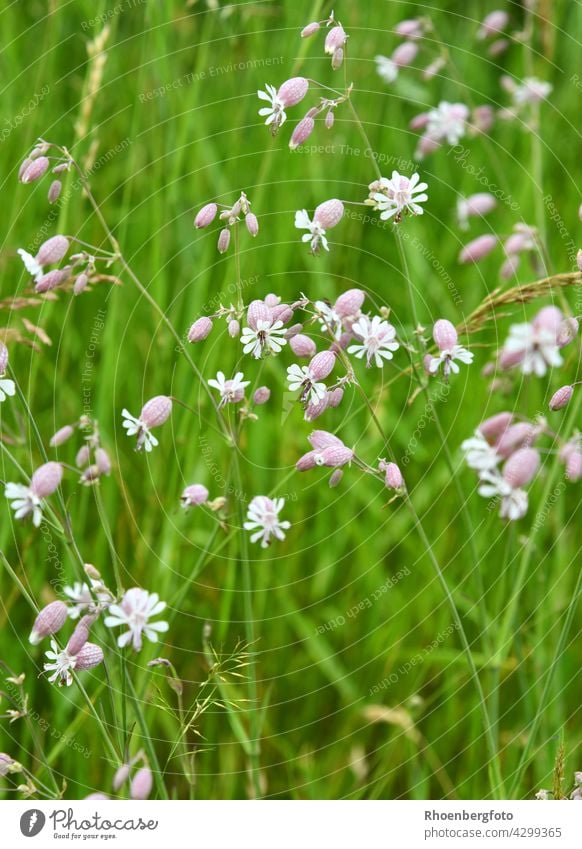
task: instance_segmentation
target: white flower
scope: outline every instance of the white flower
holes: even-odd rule
[[[474,354],[458,344],[456,344],[449,349],[440,350],[437,356],[431,358],[428,368],[431,374],[436,374],[442,363],[444,377],[447,379],[450,373],[459,374],[459,368],[455,361],[456,360],[466,364],[471,364],[474,358]]]
[[[464,136],[466,128],[466,121],[469,114],[469,109],[464,104],[458,103],[451,104],[443,100],[437,108],[429,112],[426,129],[426,134],[430,137],[438,141],[446,140],[449,144],[454,145],[458,144],[460,138]]]
[[[157,642],[159,633],[166,632],[170,626],[164,621],[151,623],[147,620],[165,610],[166,603],[159,600],[158,594],[148,592],[139,588],[133,588],[125,592],[121,604],[111,605],[108,611],[110,615],[105,618],[104,623],[107,627],[117,627],[124,624],[130,629],[118,636],[117,643],[119,647],[124,647],[131,643],[136,651],[140,650],[142,646],[142,632],[152,642]]]
[[[32,514],[32,519],[34,527],[39,527],[42,520],[42,500],[31,488],[21,484],[9,482],[5,487],[5,496],[11,503],[11,507],[15,512],[15,520],[23,519]]]
[[[393,170],[391,179],[383,178],[379,181],[382,190],[373,192],[372,197],[375,209],[380,210],[380,218],[384,220],[394,217],[395,222],[400,221],[404,212],[420,216],[424,211],[419,204],[424,202],[429,198],[425,191],[428,185],[424,182],[419,183],[419,173],[414,173],[410,179]]]
[[[366,357],[368,368],[374,362],[377,367],[382,368],[384,364],[383,360],[392,360],[394,351],[399,348],[399,343],[395,341],[396,331],[392,325],[377,315],[370,319],[363,315],[352,325],[352,331],[362,342],[348,346],[348,353],[354,353],[357,358]]]
[[[327,390],[325,383],[320,382],[316,382],[314,377],[308,366],[301,366],[296,363],[287,368],[287,378],[289,385],[289,390],[294,391],[301,390],[301,400],[316,404],[325,397]]]
[[[328,242],[325,236],[325,230],[317,220],[318,219],[311,220],[306,209],[296,211],[295,218],[295,227],[298,229],[306,229],[310,231],[302,236],[302,241],[311,243],[311,252],[316,253],[321,246],[327,251],[329,251]]]
[[[48,672],[52,670],[53,674],[48,679],[50,683],[58,682],[59,687],[65,685],[70,687],[72,683],[72,672],[75,668],[77,661],[77,656],[69,654],[66,649],[60,650],[55,640],[51,639],[51,649],[45,652],[46,657],[53,662],[45,663],[43,669]]]
[[[0,376],[0,404],[5,400],[7,396],[14,396],[16,391],[14,382],[10,379]]]
[[[222,371],[219,371],[215,379],[208,380],[208,385],[217,390],[221,397],[219,407],[229,403],[238,403],[243,399],[245,388],[250,385],[250,381],[243,381],[244,374],[238,371],[232,379],[226,380],[225,375]]]
[[[545,81],[540,80],[534,77],[529,77],[524,79],[522,84],[514,87],[512,91],[512,95],[515,105],[519,107],[525,104],[539,102],[546,99],[552,93],[552,85]]]
[[[151,452],[154,447],[158,446],[159,442],[151,433],[148,427],[143,421],[129,413],[127,409],[123,409],[122,412],[123,421],[122,425],[126,430],[128,436],[132,436],[137,434],[137,439],[136,448],[138,451],[143,449],[147,452]]]
[[[247,520],[244,524],[244,530],[257,531],[251,535],[251,542],[261,541],[261,547],[265,548],[269,545],[271,535],[280,540],[286,539],[283,531],[291,528],[290,521],[279,521],[279,514],[286,500],[282,498],[271,499],[266,496],[255,496],[250,503],[247,515]]]
[[[522,358],[519,362],[519,367],[524,374],[534,374],[540,377],[545,375],[548,367],[558,367],[562,365],[563,361],[556,343],[556,334],[547,328],[536,328],[532,323],[523,323],[510,325],[509,336],[504,345],[503,351],[509,354],[522,354]]]
[[[265,84],[266,91],[258,90],[257,94],[260,100],[267,101],[270,105],[267,107],[262,107],[258,113],[261,117],[266,117],[265,124],[270,127],[274,135],[286,120],[286,114],[284,110],[284,103],[277,95],[277,90],[273,85]]]
[[[385,81],[390,84],[396,80],[398,75],[398,67],[392,59],[382,55],[377,55],[375,58],[377,74]]]
[[[517,488],[513,488],[510,483],[501,476],[499,472],[495,472],[483,471],[480,475],[480,479],[485,482],[478,489],[478,493],[483,496],[488,498],[493,497],[501,499],[500,516],[513,521],[521,518],[527,513],[528,505],[528,496],[524,489]]]
[[[23,249],[18,249],[17,252],[20,256],[28,273],[32,275],[35,281],[38,282],[44,273],[44,269],[36,260],[32,255]]]
[[[478,471],[489,471],[497,467],[502,458],[498,455],[493,446],[490,445],[480,431],[476,430],[474,436],[463,441],[461,445],[461,449],[465,454],[465,461],[469,467]]]
[[[283,322],[278,320],[273,323],[269,320],[258,320],[256,330],[246,326],[242,331],[241,340],[243,347],[244,354],[251,353],[257,360],[264,352],[278,354],[287,342]]]
[[[319,315],[318,319],[322,330],[326,334],[331,333],[337,340],[342,336],[342,323],[341,318],[334,309],[323,301],[316,301],[314,305]]]
[[[63,586],[63,593],[74,603],[69,606],[68,614],[70,619],[78,619],[80,615],[96,609],[95,596],[100,604],[108,605],[113,599],[110,591],[106,589],[100,581],[95,579],[91,579],[92,594],[88,583],[74,582],[73,586]]]

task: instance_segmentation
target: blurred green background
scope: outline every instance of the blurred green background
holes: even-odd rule
[[[24,187],[17,182],[18,166],[38,136],[65,145],[88,170],[94,193],[132,268],[181,334],[197,316],[233,299],[234,255],[216,253],[217,229],[193,230],[194,211],[211,199],[231,203],[246,190],[262,228],[256,241],[243,234],[241,263],[246,302],[274,291],[290,301],[300,294],[333,300],[346,288],[362,286],[376,305],[388,305],[401,334],[414,329],[402,267],[391,231],[347,216],[332,233],[330,254],[311,257],[293,226],[294,212],[333,197],[362,202],[374,173],[351,115],[340,108],[331,132],[319,123],[308,144],[325,146],[321,152],[289,152],[288,134],[315,98],[291,109],[280,135],[273,140],[259,118],[256,90],[298,74],[339,86],[320,39],[300,40],[301,27],[330,13],[330,4],[305,2],[204,3],[166,2],[31,2],[6,5],[0,13],[2,242],[0,327],[26,334],[23,317],[44,329],[53,345],[10,345],[11,362],[46,445],[55,429],[78,418],[86,402],[114,459],[114,472],[97,490],[80,487],[70,473],[63,487],[80,552],[113,584],[113,548],[125,587],[140,585],[171,602],[184,589],[164,645],[127,657],[171,797],[236,798],[250,795],[247,758],[240,739],[247,725],[244,681],[216,695],[239,703],[237,716],[215,703],[201,716],[192,792],[171,749],[178,725],[157,703],[175,699],[162,674],[145,667],[158,653],[172,660],[191,704],[209,671],[201,633],[209,622],[215,650],[229,654],[245,636],[245,605],[236,538],[227,538],[207,513],[180,510],[182,487],[198,480],[229,500],[234,524],[239,493],[224,487],[230,450],[217,435],[211,406],[159,316],[126,277],[120,287],[99,286],[78,298],[61,292],[56,300],[15,312],[7,302],[30,287],[15,251],[61,231],[104,246],[104,234],[81,191],[67,192],[55,208],[46,203],[47,182]],[[405,508],[354,467],[333,490],[319,470],[301,476],[292,471],[312,429],[285,391],[287,354],[259,365],[245,358],[221,321],[206,342],[189,350],[205,378],[240,368],[256,385],[269,384],[273,399],[242,432],[242,501],[271,491],[287,498],[288,539],[265,552],[252,547],[263,792],[271,798],[481,798],[493,795],[481,716],[449,610]],[[420,319],[427,327],[440,316],[459,324],[499,283],[500,250],[473,268],[456,263],[461,244],[484,231],[507,234],[519,219],[546,229],[550,273],[573,270],[568,241],[580,244],[578,169],[580,90],[576,77],[582,10],[578,2],[539,3],[531,52],[516,39],[502,56],[492,59],[474,35],[489,3],[339,2],[332,5],[350,36],[348,74],[356,107],[388,177],[397,160],[413,162],[418,136],[407,128],[411,117],[445,100],[507,107],[499,76],[534,74],[554,85],[536,140],[518,121],[497,121],[488,138],[464,139],[472,164],[520,205],[518,214],[501,202],[493,215],[460,233],[454,216],[457,197],[485,190],[445,146],[418,166],[430,189],[425,215],[402,224]],[[520,798],[547,786],[562,742],[568,778],[580,763],[578,607],[572,600],[578,572],[579,485],[564,485],[534,539],[507,658],[500,667],[489,654],[550,475],[559,473],[547,455],[525,519],[509,529],[476,493],[475,476],[460,465],[459,446],[483,418],[505,408],[533,417],[560,384],[575,379],[578,351],[572,349],[559,376],[513,383],[495,394],[479,372],[513,321],[530,317],[540,305],[517,306],[474,339],[475,363],[434,396],[474,531],[471,547],[441,438],[420,397],[407,406],[414,384],[407,376],[391,381],[408,363],[402,350],[382,374],[359,371],[398,458],[410,450],[406,476],[414,503],[456,598],[493,715],[502,775]],[[66,777],[66,797],[80,798],[95,789],[108,793],[114,769],[79,691],[54,689],[40,676],[42,650],[26,643],[33,615],[6,569],[0,572],[0,658],[15,675],[23,672],[33,722],[1,720],[0,747],[36,772],[39,740],[56,775]],[[53,599],[54,580],[70,584],[76,577],[69,547],[12,521],[5,504],[0,525],[0,547],[38,604]],[[176,395],[196,411],[177,408],[151,456],[136,455],[120,426],[123,406],[137,414],[146,399],[160,393]],[[355,392],[318,421],[372,463],[387,453]],[[374,56],[389,55],[399,42],[391,30],[398,20],[421,15],[433,21],[416,62],[390,87],[376,75]],[[101,668],[82,678],[99,714],[122,741],[132,729],[132,753],[144,742],[130,709],[119,731],[125,695]],[[17,443],[9,446],[27,472],[43,461],[21,408],[11,399],[0,411]],[[514,773],[533,721],[540,714],[532,761],[519,776]],[[451,60],[433,80],[423,81],[418,70],[445,49]],[[539,199],[550,194],[566,227],[566,237]],[[521,4],[510,3],[512,34],[526,26]],[[50,455],[73,464],[76,446],[67,444]],[[88,56],[88,44],[102,38],[102,64]],[[2,480],[19,480],[18,472],[3,455]],[[535,272],[522,263],[519,282],[535,279]],[[376,601],[373,594],[395,575],[394,585]],[[573,417],[551,422],[569,434]],[[47,558],[50,541],[58,547],[59,564]],[[579,290],[565,296],[580,313]],[[572,616],[563,644],[558,644],[566,615]],[[105,644],[109,637],[99,625],[94,640]],[[547,671],[552,670],[552,684],[541,702]]]

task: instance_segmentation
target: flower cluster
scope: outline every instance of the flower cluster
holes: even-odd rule
[[[218,237],[217,248],[221,254],[228,250],[231,240],[231,229],[237,227],[243,217],[247,231],[252,237],[256,237],[259,231],[258,217],[251,210],[251,204],[245,192],[241,192],[240,196],[231,207],[220,205],[215,202],[208,203],[201,208],[195,217],[194,226],[198,229],[203,229],[209,226],[218,215],[223,225]],[[219,215],[219,207],[221,210]]]

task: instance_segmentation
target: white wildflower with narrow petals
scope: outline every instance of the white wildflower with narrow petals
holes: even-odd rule
[[[396,334],[395,328],[388,322],[384,320],[379,316],[375,316],[371,319],[366,316],[362,316],[352,325],[352,332],[360,341],[347,347],[348,353],[352,353],[359,359],[366,357],[367,368],[371,366],[373,362],[378,368],[382,368],[385,360],[392,360],[394,351],[399,348],[399,343],[395,340]]]
[[[496,498],[500,499],[500,514],[501,518],[506,518],[512,521],[520,519],[527,513],[528,505],[528,497],[526,491],[520,488],[515,488],[498,472],[483,471],[480,475],[482,483],[477,492],[482,496],[488,498]]]
[[[316,301],[314,305],[318,313],[318,320],[323,332],[327,334],[332,334],[335,338],[339,340],[342,334],[342,323],[341,318],[333,308],[323,301]]]
[[[504,353],[509,354],[522,355],[519,365],[520,370],[525,374],[534,374],[539,377],[543,377],[547,371],[548,367],[558,367],[562,365],[563,360],[559,352],[555,333],[546,328],[537,328],[531,323],[512,324],[509,329],[509,335],[503,347]]]
[[[449,144],[454,145],[458,144],[459,140],[465,135],[467,119],[469,115],[469,111],[468,107],[460,103],[450,103],[443,100],[437,108],[429,112],[426,130],[428,136],[438,141],[446,140]]]
[[[391,179],[383,178],[377,182],[382,191],[374,191],[371,196],[374,203],[374,208],[380,211],[380,219],[387,220],[393,218],[398,223],[401,219],[403,214],[421,215],[424,211],[420,204],[429,200],[425,190],[429,187],[425,182],[419,182],[420,178],[418,173],[414,173],[409,179],[393,170]]]
[[[241,337],[241,342],[243,345],[243,352],[246,354],[251,353],[254,358],[258,359],[265,353],[279,354],[283,346],[287,344],[283,322],[279,320],[274,322],[260,319],[257,322],[256,330],[250,327],[245,327],[242,332]]]
[[[147,424],[140,419],[132,415],[127,409],[123,409],[122,412],[123,421],[122,426],[126,430],[127,436],[132,436],[137,435],[137,439],[136,448],[138,451],[142,449],[149,453],[153,448],[158,446],[159,442],[156,437],[152,434]]]
[[[217,390],[220,395],[219,407],[229,403],[238,403],[243,399],[245,388],[250,385],[250,381],[243,381],[244,375],[242,372],[237,372],[232,379],[227,380],[223,372],[219,371],[215,379],[208,380],[208,385]]]
[[[281,498],[272,499],[266,496],[255,496],[250,503],[247,515],[247,520],[244,524],[244,529],[252,532],[251,537],[251,542],[261,541],[261,548],[267,548],[273,536],[280,541],[285,539],[284,531],[289,529],[291,525],[289,521],[280,521],[279,514],[285,505],[285,499]]]
[[[107,627],[127,626],[129,630],[121,634],[117,639],[118,647],[125,647],[131,643],[135,651],[139,651],[142,647],[142,633],[146,636],[150,642],[157,642],[159,633],[167,632],[169,625],[164,621],[150,622],[149,620],[163,611],[166,607],[166,602],[160,601],[157,593],[151,593],[139,588],[132,588],[125,593],[120,604],[112,604],[108,610],[109,615],[105,618],[104,623]]]
[[[114,600],[109,590],[107,590],[99,580],[90,579],[91,588],[87,583],[74,582],[72,586],[63,586],[63,593],[69,598],[72,603],[68,609],[68,617],[74,620],[83,615],[96,609],[96,598],[97,604],[104,605],[108,605]]]
[[[290,391],[301,391],[301,400],[305,402],[316,404],[325,397],[327,390],[325,383],[317,382],[309,367],[294,364],[287,368],[287,377]]]
[[[273,85],[265,84],[266,91],[260,90],[256,92],[260,100],[267,102],[269,106],[260,108],[258,114],[266,119],[265,124],[270,127],[274,135],[286,120],[286,115],[283,101],[278,97],[277,90]]]
[[[55,640],[51,639],[51,650],[48,650],[44,653],[50,662],[45,663],[43,667],[46,672],[52,672],[48,679],[52,683],[58,683],[59,686],[71,686],[73,680],[72,673],[76,666],[78,656],[67,653],[66,649],[60,650]]]
[[[10,482],[5,485],[5,496],[11,503],[11,507],[15,512],[14,518],[18,520],[32,516],[32,522],[35,527],[39,527],[42,520],[42,500],[32,489],[32,488],[22,484]]]
[[[15,394],[16,390],[14,381],[3,376],[0,376],[0,403],[4,402],[8,396],[13,397]]]
[[[306,209],[296,211],[295,218],[295,227],[298,229],[305,229],[309,231],[302,236],[302,242],[310,242],[310,246],[312,253],[317,253],[320,247],[329,252],[328,242],[325,235],[326,231],[319,221],[316,219],[311,220]]]
[[[472,438],[464,440],[461,444],[461,449],[465,455],[465,460],[469,468],[475,469],[479,472],[486,471],[490,471],[496,468],[502,459],[496,452],[494,447],[490,445],[482,434],[477,430]]]
[[[27,272],[33,277],[35,282],[38,282],[44,274],[44,267],[29,253],[23,249],[18,249],[17,252],[20,256]]]
[[[459,367],[456,362],[458,361],[468,365],[473,362],[474,354],[458,344],[454,344],[451,348],[440,350],[437,356],[431,357],[428,369],[431,374],[436,374],[442,365],[444,377],[447,379],[450,373],[459,374]]]

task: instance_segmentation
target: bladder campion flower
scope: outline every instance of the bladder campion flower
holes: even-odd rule
[[[229,403],[239,403],[244,397],[244,391],[247,386],[250,385],[250,381],[243,381],[243,372],[237,372],[232,379],[226,379],[223,372],[219,371],[215,379],[209,379],[208,384],[219,392],[220,396],[219,408]]]
[[[15,519],[23,519],[32,514],[33,526],[39,527],[42,520],[42,509],[43,500],[54,492],[60,484],[63,471],[60,463],[50,462],[39,467],[32,476],[30,486],[10,482],[6,484],[5,495],[11,502],[11,507],[15,512]]]
[[[149,452],[160,443],[151,433],[151,429],[164,423],[170,416],[172,409],[172,401],[170,397],[161,395],[150,399],[143,407],[140,415],[137,419],[125,409],[122,410],[123,424],[128,436],[137,435],[136,450]]]
[[[352,331],[358,341],[348,347],[348,353],[352,353],[359,359],[366,357],[366,364],[368,368],[374,363],[378,368],[382,368],[385,360],[392,360],[394,351],[399,348],[399,343],[395,340],[396,332],[394,327],[388,322],[377,316],[370,318],[362,316],[352,326]]]
[[[474,355],[466,349],[457,344],[457,333],[452,323],[445,319],[439,319],[435,324],[433,330],[433,337],[439,349],[439,353],[437,357],[432,357],[429,366],[429,373],[436,374],[442,363],[443,367],[443,373],[446,379],[451,371],[455,374],[459,373],[459,368],[455,361],[457,360],[466,364],[471,364],[473,360]]]
[[[289,521],[279,519],[279,515],[285,504],[285,499],[281,498],[272,499],[266,496],[255,496],[250,503],[248,508],[247,519],[244,523],[244,530],[252,531],[251,542],[261,541],[261,548],[267,548],[273,536],[280,541],[285,539],[284,531],[289,529],[291,525]]]
[[[409,179],[394,170],[391,179],[383,177],[369,185],[370,192],[368,203],[372,204],[375,209],[380,211],[380,219],[387,220],[393,217],[395,222],[400,222],[403,214],[421,215],[424,211],[420,204],[428,201],[428,195],[426,194],[427,184],[420,181],[418,173],[414,173]]]
[[[151,593],[137,587],[126,591],[120,604],[112,604],[108,610],[109,615],[105,618],[104,623],[107,627],[127,626],[129,630],[121,634],[117,639],[118,647],[124,647],[131,643],[137,652],[142,648],[142,634],[145,634],[149,641],[154,642],[158,641],[158,633],[166,632],[169,627],[168,622],[162,621],[150,623],[149,619],[161,613],[166,607],[166,602],[160,601],[157,593]]]

